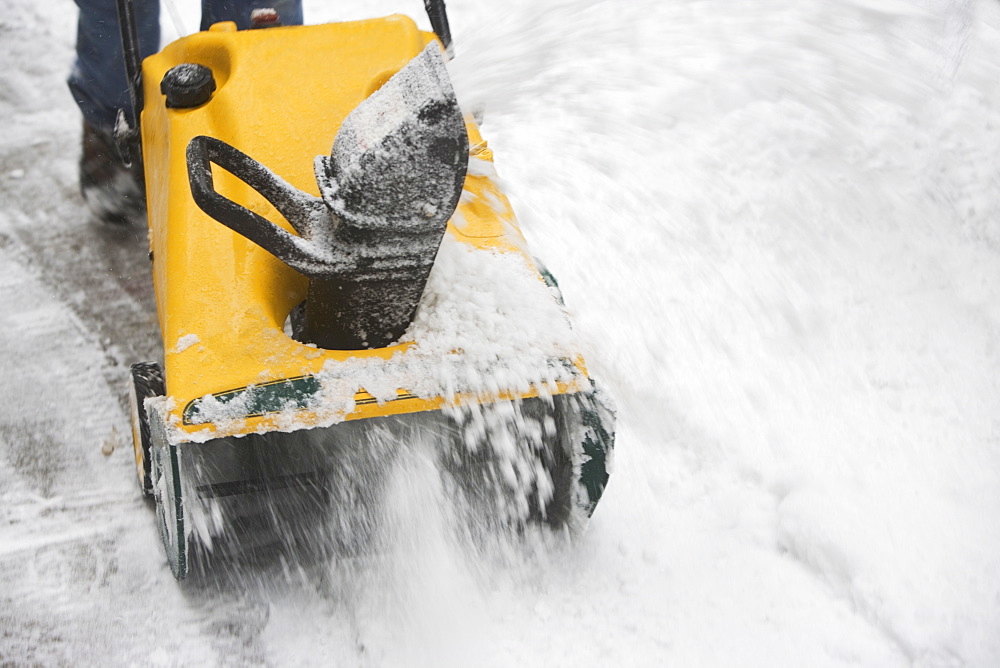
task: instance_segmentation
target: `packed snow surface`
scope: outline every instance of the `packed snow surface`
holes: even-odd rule
[[[557,275],[591,371],[610,390],[620,410],[615,472],[586,534],[570,544],[544,536],[486,546],[456,539],[450,501],[426,449],[416,443],[395,466],[387,483],[388,548],[378,554],[308,573],[230,572],[178,586],[165,565],[152,514],[137,490],[124,397],[128,364],[160,355],[143,230],[109,230],[88,220],[75,183],[80,121],[64,85],[75,29],[68,2],[13,0],[0,20],[4,132],[0,140],[0,397],[0,663],[61,665],[630,666],[1000,666],[1000,151],[1000,5],[993,0],[757,0],[750,2],[448,1],[457,57],[449,65],[460,104],[485,118],[483,129],[532,251]],[[416,1],[308,2],[308,22],[404,12],[427,24]],[[189,30],[197,26],[197,2],[174,0]]]

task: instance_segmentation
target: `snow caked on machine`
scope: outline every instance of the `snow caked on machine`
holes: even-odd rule
[[[554,279],[529,254],[478,127],[459,107],[443,61],[452,45],[442,2],[426,2],[434,33],[424,32],[405,16],[333,24],[244,30],[228,22],[180,39],[139,64],[130,0],[118,0],[136,124],[119,115],[119,148],[144,164],[152,267],[164,362],[133,364],[130,401],[137,472],[144,493],[155,498],[160,533],[173,574],[183,579],[193,563],[297,546],[340,552],[359,549],[376,531],[387,462],[413,443],[431,443],[451,498],[507,531],[536,524],[573,530],[588,519],[606,486],[614,419],[581,358]],[[273,11],[255,12],[255,26],[277,25]]]

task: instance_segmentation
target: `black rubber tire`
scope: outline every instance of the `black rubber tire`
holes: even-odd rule
[[[137,474],[141,490],[144,496],[148,498],[153,497],[151,475],[151,457],[150,453],[151,439],[149,422],[144,404],[145,398],[163,396],[165,392],[162,370],[158,364],[151,362],[134,363],[130,368],[129,395],[130,415]]]

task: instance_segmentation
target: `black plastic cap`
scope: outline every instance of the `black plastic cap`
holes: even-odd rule
[[[202,65],[191,63],[185,63],[171,68],[163,77],[160,87],[161,91],[166,97],[166,107],[171,108],[191,108],[199,106],[207,102],[217,88],[212,72],[209,68]]]

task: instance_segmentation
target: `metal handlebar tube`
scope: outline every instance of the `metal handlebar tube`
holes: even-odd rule
[[[116,0],[119,22],[119,27],[123,49],[124,61],[133,115],[133,121],[137,128],[140,114],[143,108],[144,104],[141,76],[141,60],[136,19],[133,0]]]
[[[133,0],[116,0],[119,25],[129,96],[131,104],[131,120],[123,110],[119,110],[114,134],[118,150],[125,164],[129,166],[136,162],[141,168],[142,154],[141,145],[140,116],[144,106],[142,82],[141,57],[139,47],[138,33]]]
[[[425,9],[431,22],[432,28],[441,41],[449,56],[453,56],[453,51],[452,38],[444,0],[424,0]]]

